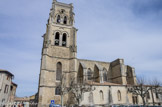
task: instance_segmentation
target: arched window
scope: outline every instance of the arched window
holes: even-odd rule
[[[82,102],[84,99],[84,93],[82,93],[81,98]]]
[[[63,23],[66,24],[67,24],[67,18],[68,17],[64,16],[64,20]]]
[[[61,91],[60,87],[56,87],[55,91],[55,95],[61,95]]]
[[[56,79],[56,80],[61,81],[62,69],[62,65],[59,61],[57,64]]]
[[[61,21],[60,15],[58,15],[57,18],[57,23],[60,23]]]
[[[89,94],[89,103],[92,104],[93,102],[93,93],[91,91]]]
[[[117,95],[118,97],[118,101],[121,101],[121,93],[118,89]]]
[[[132,96],[133,104],[138,104],[138,96]]]
[[[130,77],[133,77],[133,74],[131,70],[130,73]]]
[[[155,94],[157,99],[159,99],[158,93],[156,92]]]
[[[59,32],[56,32],[55,37],[55,45],[58,46],[59,44],[59,36],[60,36]]]
[[[64,33],[62,39],[62,46],[66,46],[66,40],[67,36],[66,33]]]
[[[107,82],[107,71],[104,67],[103,74],[103,81]]]
[[[87,72],[88,80],[92,80],[92,72],[90,68],[89,68]]]
[[[100,99],[101,101],[104,100],[103,92],[104,91],[100,90]]]
[[[147,96],[147,98],[150,99],[150,95],[148,91]]]

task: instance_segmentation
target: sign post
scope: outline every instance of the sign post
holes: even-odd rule
[[[55,100],[51,100],[51,104],[55,104]]]
[[[55,102],[56,101],[52,100],[51,101],[50,107],[55,107]]]
[[[62,107],[59,105],[55,104],[55,100],[51,100],[51,102],[50,107]]]

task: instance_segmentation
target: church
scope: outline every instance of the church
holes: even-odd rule
[[[71,79],[75,77],[78,84],[81,82],[89,83],[94,89],[94,90],[83,93],[80,99],[80,105],[89,106],[93,105],[97,107],[101,107],[115,104],[116,105],[126,105],[141,104],[142,102],[141,98],[132,94],[128,92],[127,85],[129,84],[133,85],[137,84],[136,79],[135,69],[129,65],[125,65],[123,59],[117,59],[111,62],[106,62],[96,61],[85,59],[77,59],[77,30],[74,26],[74,19],[75,13],[74,15],[73,8],[74,10],[73,4],[67,4],[63,3],[53,0],[52,7],[50,11],[46,32],[43,36],[43,44],[41,60],[41,64],[39,77],[38,96],[38,107],[49,107],[51,100],[55,100],[55,104],[61,104],[61,97],[59,92],[58,94],[58,87],[62,82],[62,75],[66,76],[66,82],[65,80],[66,87],[70,87],[69,86]],[[69,102],[74,99],[70,97],[70,92],[64,95],[63,105],[67,106],[75,104]],[[151,97],[148,101],[152,101]]]

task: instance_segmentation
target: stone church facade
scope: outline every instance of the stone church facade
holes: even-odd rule
[[[44,40],[43,43],[40,73],[39,77],[38,100],[38,107],[45,107],[50,105],[51,100],[55,100],[56,105],[61,103],[61,96],[57,92],[57,87],[61,81],[61,75],[64,74],[66,78],[66,86],[69,87],[70,78],[74,77],[77,78],[77,81],[81,80],[83,82],[91,82],[95,90],[91,92],[87,92],[82,95],[81,101],[80,105],[91,105],[102,106],[114,104],[133,104],[137,103],[137,98],[139,104],[143,102],[138,96],[138,98],[127,91],[127,84],[136,84],[136,78],[135,69],[129,65],[125,65],[123,59],[117,59],[111,62],[105,62],[88,60],[78,59],[77,56],[77,30],[74,26],[74,18],[73,5],[69,4],[61,3],[54,0],[52,4],[52,7],[50,11],[46,32],[43,37]],[[66,105],[71,99],[68,93],[64,97],[64,105]]]

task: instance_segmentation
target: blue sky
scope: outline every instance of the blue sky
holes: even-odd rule
[[[122,58],[125,60],[125,64],[135,67],[136,73],[138,75],[143,75],[149,78],[159,78],[161,81],[162,71],[162,5],[162,0],[59,0],[57,1],[68,3],[74,3],[75,21],[75,25],[79,30],[77,34],[78,54],[77,53],[78,58],[82,59],[86,59],[104,61],[110,62],[118,58]],[[0,0],[0,65],[0,69],[4,69],[8,70],[14,74],[15,76],[14,82],[18,84],[17,96],[29,96],[37,92],[38,86],[38,81],[40,69],[40,64],[42,44],[42,36],[46,30],[46,25],[49,14],[50,9],[52,5],[52,0]]]

